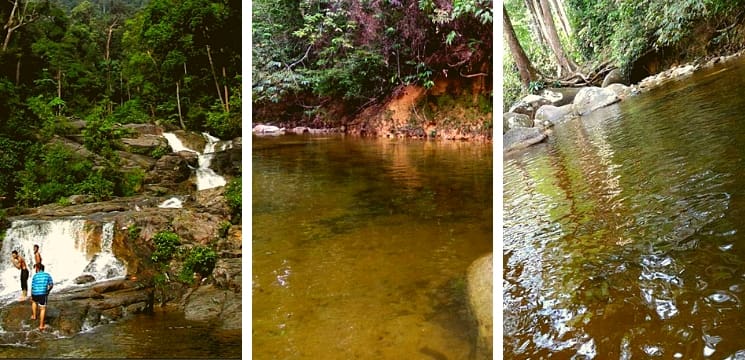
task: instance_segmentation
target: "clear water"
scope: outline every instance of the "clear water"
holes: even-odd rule
[[[271,138],[254,138],[252,152],[252,245],[253,249],[252,310],[252,354],[254,359],[469,359],[474,357],[475,334],[466,314],[464,277],[469,263],[492,250],[492,145],[347,139],[336,137],[283,136]]]
[[[579,359],[732,359],[745,357],[745,312],[742,307],[745,294],[745,104],[741,92],[745,79],[745,67],[739,62],[704,71],[579,119],[557,126],[549,141],[517,155],[504,158],[504,247],[503,251],[504,357],[510,359],[574,358]]]

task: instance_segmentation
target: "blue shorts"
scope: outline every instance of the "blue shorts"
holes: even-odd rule
[[[32,295],[32,300],[40,306],[46,306],[47,298],[48,295]]]

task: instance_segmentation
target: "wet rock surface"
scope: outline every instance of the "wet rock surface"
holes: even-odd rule
[[[47,305],[45,325],[49,328],[45,331],[63,336],[70,336],[87,329],[113,321],[120,320],[132,314],[151,311],[153,302],[153,289],[141,283],[127,280],[114,280],[79,288],[62,290],[58,292],[53,289],[49,296]],[[7,332],[23,332],[39,328],[39,319],[31,320],[31,302],[27,300],[13,302],[0,310],[0,325]]]
[[[240,225],[230,225],[231,210],[224,195],[224,186],[196,192],[194,169],[198,164],[197,154],[189,151],[165,154],[157,160],[146,155],[123,151],[126,165],[141,169],[145,175],[145,191],[139,195],[96,202],[90,196],[72,195],[65,204],[57,203],[17,211],[7,217],[7,221],[26,220],[54,221],[70,218],[84,219],[90,236],[100,238],[103,223],[113,223],[111,253],[126,266],[127,273],[124,279],[101,281],[90,275],[80,275],[69,289],[52,289],[48,303],[46,317],[47,331],[34,331],[39,325],[38,320],[31,320],[31,303],[27,301],[14,301],[0,308],[0,343],[28,343],[36,338],[67,336],[113,321],[126,320],[130,315],[151,312],[155,307],[187,313],[189,318],[219,323],[221,329],[241,329],[241,315],[242,231]],[[179,251],[183,252],[197,245],[208,246],[214,249],[218,257],[211,273],[193,283],[184,282],[178,279],[184,259],[177,260],[165,267],[153,262],[151,257],[155,248],[153,237],[164,229],[176,233],[180,240]],[[230,151],[214,153],[213,160],[228,179],[241,174],[241,142],[238,138]],[[127,146],[151,150],[164,144],[156,139],[163,129],[152,126],[139,126],[132,129],[133,138],[126,141]],[[196,133],[178,133],[185,146],[203,151],[206,142],[203,135]],[[69,138],[57,138],[53,140],[72,149],[83,156],[97,157]],[[173,198],[181,200],[181,207],[161,208],[163,202]],[[87,252],[101,251],[101,240],[85,244]]]

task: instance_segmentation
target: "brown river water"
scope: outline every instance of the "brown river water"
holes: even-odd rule
[[[138,314],[127,320],[106,324],[67,338],[60,338],[49,332],[42,335],[38,330],[28,331],[23,341],[14,345],[0,345],[0,358],[106,358],[217,359],[240,359],[243,355],[241,330],[232,330],[228,331],[216,329],[211,323],[185,320],[183,314],[157,311],[152,314]]]
[[[521,153],[504,157],[503,232],[503,357],[509,359],[745,359],[745,135],[745,101],[742,90],[745,83],[745,67],[740,61],[700,72],[581,118],[556,126],[550,140]]]
[[[282,136],[277,138],[253,138],[252,150],[252,354],[254,359],[471,359],[475,356],[475,329],[466,312],[464,279],[467,268],[473,260],[492,251],[492,145],[352,139],[337,137]]]

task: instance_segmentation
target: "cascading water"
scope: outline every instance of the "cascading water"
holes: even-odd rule
[[[217,138],[206,133],[201,133],[207,142],[202,153],[185,147],[182,142],[174,133],[167,132],[162,134],[166,139],[174,152],[183,151],[195,152],[198,156],[198,168],[196,169],[197,183],[197,190],[202,190],[226,185],[225,178],[217,174],[210,167],[211,162],[215,152],[223,151],[232,147],[232,143],[228,141],[221,141]]]
[[[73,286],[76,278],[81,275],[92,275],[97,281],[122,277],[126,275],[126,266],[114,256],[111,249],[113,238],[113,223],[104,223],[103,226],[100,246],[90,246],[97,240],[85,219],[74,219],[42,220],[17,220],[13,222],[4,239],[0,251],[0,302],[7,302],[20,296],[20,271],[14,267],[10,260],[12,251],[16,250],[26,261],[30,269],[29,287],[33,272],[33,244],[39,245],[45,270],[54,278],[56,291]],[[89,249],[99,249],[101,252],[89,252]]]
[[[114,223],[104,223],[102,228],[101,247],[101,251],[93,256],[93,260],[88,264],[83,272],[94,276],[98,280],[101,276],[105,279],[114,278],[126,274],[126,266],[114,256],[112,249],[114,230]]]

